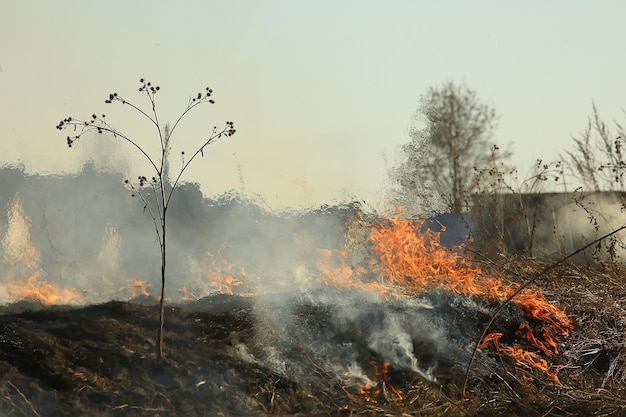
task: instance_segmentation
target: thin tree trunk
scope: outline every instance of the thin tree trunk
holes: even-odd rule
[[[159,305],[160,310],[159,321],[159,327],[157,340],[158,348],[158,354],[159,360],[162,360],[164,355],[163,352],[163,341],[164,319],[164,299],[165,283],[166,261],[166,225],[165,210],[164,210],[161,224],[162,228],[161,257],[161,293]]]
[[[460,175],[459,156],[455,154],[453,158],[453,179],[452,177],[453,184],[453,188],[452,192],[453,196],[452,209],[453,212],[461,212],[462,201],[461,180]]]

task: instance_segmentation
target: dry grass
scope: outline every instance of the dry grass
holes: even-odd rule
[[[197,311],[201,304],[192,305],[196,310],[173,308],[168,313],[168,361],[158,363],[153,337],[158,321],[155,306],[115,302],[75,309],[17,304],[4,308],[0,320],[0,411],[7,416],[158,416],[244,415],[355,416],[523,416],[576,415],[617,416],[626,413],[626,317],[624,310],[626,267],[616,263],[597,263],[590,266],[568,264],[550,271],[537,285],[550,300],[560,303],[575,325],[572,335],[561,347],[561,355],[553,361],[562,365],[558,375],[564,386],[558,386],[544,377],[518,368],[504,358],[492,367],[491,375],[471,378],[465,397],[460,391],[459,377],[438,387],[406,372],[393,370],[373,402],[364,401],[354,390],[345,388],[317,362],[303,355],[314,383],[304,384],[257,363],[247,362],[235,354],[234,343],[247,345],[251,352],[255,349],[253,312],[243,304],[229,309],[227,303],[211,311]],[[509,258],[501,262],[511,273],[509,279],[521,280],[544,268],[544,263],[531,259]],[[400,399],[394,389],[403,393]]]

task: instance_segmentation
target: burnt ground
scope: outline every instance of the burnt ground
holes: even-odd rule
[[[334,416],[380,415],[527,416],[626,415],[626,290],[624,286],[626,268],[610,262],[583,266],[571,264],[553,270],[536,283],[550,300],[560,303],[571,318],[576,329],[561,347],[560,356],[550,361],[563,365],[558,372],[562,387],[541,375],[517,368],[508,360],[492,352],[478,358],[482,370],[471,373],[465,396],[461,392],[467,358],[442,355],[437,359],[436,382],[426,380],[418,374],[392,366],[384,376],[369,371],[368,377],[379,382],[376,388],[361,395],[354,384],[345,383],[311,352],[311,340],[303,341],[299,334],[286,332],[281,337],[282,362],[270,366],[267,346],[262,346],[272,334],[271,326],[258,322],[253,298],[221,295],[178,306],[167,306],[165,360],[157,360],[155,338],[158,326],[158,308],[151,299],[137,299],[130,302],[115,301],[82,307],[46,306],[24,301],[0,308],[0,414],[4,416],[234,416],[263,415]],[[314,338],[326,339],[332,313],[328,307],[300,301],[295,309],[294,328],[308,326]],[[336,346],[356,346],[358,359],[362,364],[380,362],[376,353],[358,343],[359,323],[351,322],[342,332],[332,331]],[[504,268],[527,278],[544,267],[539,261],[509,259]],[[467,330],[466,337],[474,337],[481,330],[461,321],[456,326]],[[447,322],[472,313],[453,309]],[[439,294],[440,305],[448,305],[452,300]],[[506,328],[506,317],[494,325]],[[475,315],[471,318],[484,322],[487,316]],[[299,363],[298,369],[289,366]]]

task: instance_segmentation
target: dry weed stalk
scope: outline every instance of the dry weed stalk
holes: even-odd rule
[[[159,119],[156,97],[161,88],[141,77],[139,92],[146,96],[150,104],[150,110],[146,111],[116,93],[111,93],[105,101],[106,104],[118,103],[131,108],[149,121],[156,131],[160,146],[160,152],[156,155],[149,155],[147,144],[142,144],[111,125],[107,120],[105,115],[92,114],[90,119],[84,120],[68,117],[60,121],[56,127],[59,130],[72,128],[75,134],[66,137],[68,147],[76,146],[82,136],[88,133],[111,134],[114,139],[129,143],[142,155],[152,168],[154,175],[150,177],[139,175],[136,181],[125,180],[125,184],[132,192],[131,196],[140,198],[144,207],[144,211],[148,212],[153,221],[161,256],[161,292],[159,301],[160,309],[159,319],[160,324],[157,336],[158,358],[163,359],[164,306],[166,277],[166,248],[167,214],[172,196],[180,182],[182,176],[193,160],[199,155],[204,156],[204,149],[218,138],[235,135],[234,123],[228,120],[221,130],[214,126],[208,136],[201,140],[199,147],[187,157],[185,151],[181,151],[181,166],[178,174],[170,178],[169,155],[172,135],[183,118],[193,109],[202,104],[215,104],[212,96],[213,90],[208,87],[189,98],[187,105],[171,127],[167,124],[163,126]]]

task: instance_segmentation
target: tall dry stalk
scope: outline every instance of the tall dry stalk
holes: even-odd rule
[[[182,161],[179,173],[171,180],[169,155],[172,135],[183,118],[193,109],[202,104],[214,104],[212,97],[213,90],[208,87],[190,98],[185,109],[171,126],[167,124],[163,126],[159,120],[155,97],[161,88],[141,78],[139,92],[146,96],[150,104],[150,110],[146,111],[116,93],[111,93],[105,101],[106,104],[119,103],[129,107],[147,119],[155,127],[160,145],[160,152],[156,155],[149,155],[146,144],[142,144],[109,124],[104,113],[100,116],[94,113],[88,121],[69,117],[64,119],[55,127],[60,130],[71,128],[78,133],[67,137],[67,144],[70,148],[76,145],[81,137],[87,133],[110,133],[114,139],[130,143],[144,158],[151,166],[155,175],[150,178],[142,175],[138,176],[136,181],[125,180],[125,184],[132,192],[131,196],[140,198],[144,206],[144,211],[148,212],[153,221],[159,245],[161,264],[161,292],[159,302],[159,328],[157,336],[158,358],[163,360],[164,302],[165,298],[167,249],[166,242],[167,220],[168,210],[172,196],[180,182],[183,174],[197,155],[204,155],[205,148],[215,140],[223,136],[230,137],[235,133],[233,122],[227,121],[221,130],[214,126],[208,136],[200,142],[200,146],[188,158],[183,150],[181,154]]]

